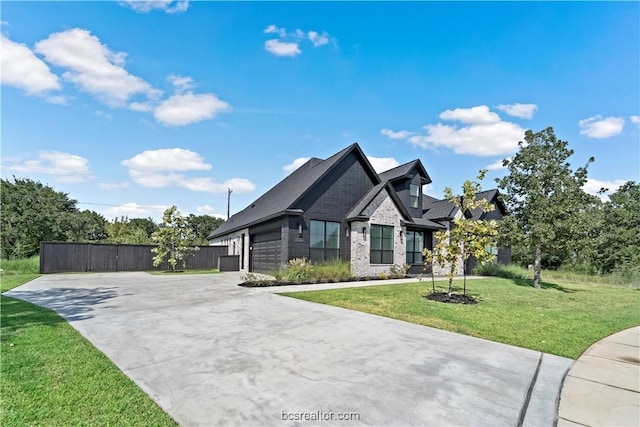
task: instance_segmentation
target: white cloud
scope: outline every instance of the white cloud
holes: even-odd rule
[[[538,107],[536,104],[524,104],[516,103],[514,104],[505,104],[497,105],[495,108],[502,111],[511,116],[526,119],[532,119]]]
[[[153,110],[154,108],[154,104],[150,102],[131,102],[128,106],[129,109],[133,111],[140,112],[148,112]]]
[[[279,28],[275,25],[271,24],[265,28],[264,33],[270,34],[273,33],[278,34],[283,39],[286,35],[286,30],[283,28]]]
[[[490,111],[489,107],[485,105],[482,105],[469,108],[457,108],[453,110],[446,110],[439,115],[439,118],[443,120],[458,121],[468,124],[493,124],[501,121],[500,117],[494,112]]]
[[[386,136],[390,138],[391,139],[399,140],[406,139],[409,137],[414,135],[416,133],[405,130],[398,131],[394,131],[388,128],[385,128],[380,131],[381,134]]]
[[[68,105],[68,98],[62,95],[54,95],[52,96],[46,96],[45,100],[50,103],[60,105]]]
[[[619,117],[611,117],[603,118],[600,114],[592,117],[585,119],[579,121],[580,130],[580,134],[585,135],[591,138],[602,139],[611,137],[620,134],[623,129],[625,121]]]
[[[134,182],[144,187],[152,188],[181,187],[192,191],[214,193],[225,193],[229,187],[238,193],[249,192],[255,190],[255,185],[245,178],[233,178],[220,183],[206,177],[191,177],[179,172],[210,170],[212,168],[210,164],[205,163],[203,158],[199,154],[192,151],[178,148],[168,149],[148,150],[120,163],[129,169],[129,175]]]
[[[586,193],[598,196],[604,201],[608,200],[608,195],[614,193],[621,186],[627,181],[618,179],[611,181],[604,181],[588,178],[583,186],[583,189]],[[601,188],[605,188],[608,190],[603,194],[598,194]]]
[[[188,76],[170,75],[168,79],[175,87],[177,93],[183,93],[194,88],[195,84],[192,78]]]
[[[630,120],[632,123],[637,125],[640,126],[640,116],[638,115],[632,115],[631,117],[630,115]]]
[[[154,116],[157,121],[165,125],[172,126],[183,126],[214,118],[219,113],[227,111],[231,108],[230,104],[209,93],[203,94],[195,94],[190,91],[185,93],[177,93],[161,103],[154,111]]]
[[[206,204],[201,206],[196,207],[196,212],[202,214],[211,216],[215,218],[217,218],[226,219],[226,215],[221,214],[217,213],[217,210],[211,206]]]
[[[524,129],[512,122],[503,121],[495,112],[490,111],[486,105],[469,108],[457,108],[453,110],[446,110],[438,116],[444,120],[457,120],[466,125],[460,127],[439,123],[426,125],[422,128],[427,132],[423,135],[415,135],[408,138],[408,142],[414,146],[425,148],[436,148],[443,147],[451,149],[457,154],[467,154],[477,156],[493,156],[509,154],[516,152],[518,148],[518,142],[524,138]]]
[[[395,159],[390,157],[380,157],[366,156],[374,169],[378,173],[383,172],[393,168],[399,166],[399,162]]]
[[[119,190],[122,189],[127,188],[131,185],[130,184],[129,182],[121,182],[117,183],[100,183],[99,182],[98,187],[104,190],[111,191]]]
[[[18,164],[10,165],[6,168],[10,171],[28,174],[40,174],[53,175],[58,182],[65,182],[70,183],[79,182],[83,182],[93,177],[88,166],[88,160],[83,157],[67,153],[56,151],[41,151],[38,155],[38,159],[28,160]]]
[[[161,10],[170,14],[181,13],[186,11],[189,7],[189,0],[180,0],[176,1],[172,0],[120,0],[118,4],[131,8],[137,12],[144,13],[156,10]]]
[[[264,46],[267,51],[276,56],[289,57],[293,57],[302,53],[301,44],[307,40],[315,47],[319,47],[328,44],[331,39],[329,35],[326,31],[320,32],[312,30],[307,32],[297,28],[294,32],[288,33],[284,28],[280,28],[272,24],[265,28],[264,34],[276,34],[278,38],[265,41]]]
[[[0,34],[0,62],[2,71],[0,74],[2,84],[13,86],[21,89],[31,95],[42,95],[52,90],[57,90],[61,89],[58,77],[52,73],[46,63],[37,57],[26,45],[17,43]]]
[[[161,218],[164,211],[170,207],[169,205],[142,205],[133,202],[129,202],[121,205],[108,208],[103,210],[103,215],[108,218],[111,217],[120,217],[125,216],[130,218],[151,217],[155,219]]]
[[[42,54],[47,62],[68,69],[63,74],[63,78],[76,84],[80,89],[93,95],[109,106],[123,106],[131,97],[140,94],[156,100],[162,93],[153,88],[144,80],[129,73],[124,67],[126,54],[119,52],[113,52],[96,37],[87,30],[76,28],[61,32],[52,34],[48,38],[37,43],[35,47],[36,52]]]
[[[285,56],[292,57],[297,55],[301,53],[298,43],[292,42],[284,42],[276,39],[266,40],[264,45],[266,50],[276,56]]]
[[[505,168],[507,167],[503,166],[503,160],[505,159],[499,159],[485,167],[488,170],[494,170],[507,169]]]
[[[212,166],[204,162],[204,160],[201,155],[190,150],[178,148],[167,149],[147,150],[129,159],[122,161],[121,164],[131,169],[146,172],[180,171],[199,170],[211,170]]]
[[[286,165],[282,168],[284,172],[290,173],[296,170],[310,159],[309,157],[303,157],[295,159],[292,163]]]
[[[321,34],[315,31],[309,31],[307,34],[310,41],[313,43],[314,47],[318,47],[327,44],[329,41],[328,33],[324,32]]]

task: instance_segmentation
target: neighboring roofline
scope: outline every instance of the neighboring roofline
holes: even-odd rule
[[[221,236],[227,235],[237,231],[241,229],[248,228],[262,222],[268,221],[287,215],[296,216],[300,216],[304,214],[304,211],[301,209],[285,209],[285,210],[269,215],[258,220],[253,221],[245,225],[239,226],[228,230],[223,233],[216,235],[215,230],[207,236],[206,240],[212,240]]]

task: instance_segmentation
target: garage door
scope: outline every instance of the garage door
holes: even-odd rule
[[[267,272],[280,269],[281,267],[281,230],[279,229],[274,231],[257,234],[252,236],[251,265],[251,271],[260,272]]]

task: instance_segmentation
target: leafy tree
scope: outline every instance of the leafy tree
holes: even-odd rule
[[[129,225],[134,228],[143,229],[146,234],[149,240],[150,240],[153,233],[158,230],[158,226],[155,222],[150,216],[146,218],[133,218],[129,219]]]
[[[0,220],[0,244],[3,258],[21,258],[36,255],[39,251],[39,245],[41,241],[66,241],[68,237],[66,233],[73,215],[77,214],[76,201],[68,197],[67,193],[57,191],[50,187],[28,178],[13,178],[13,180],[2,179],[0,185],[0,193],[2,209],[2,214]]]
[[[158,229],[152,234],[152,239],[158,246],[151,249],[154,254],[153,263],[156,267],[167,259],[173,270],[175,271],[178,261],[182,261],[182,267],[186,269],[186,259],[197,247],[190,247],[196,237],[188,223],[187,218],[181,215],[176,206],[173,206],[164,211],[163,220]]]
[[[217,218],[207,215],[199,215],[190,214],[187,219],[189,225],[195,234],[199,242],[203,244],[208,244],[207,237],[210,233],[221,225],[225,221],[221,218]]]
[[[566,141],[557,140],[552,127],[535,133],[530,130],[525,132],[525,140],[518,143],[519,150],[512,159],[505,159],[503,163],[508,169],[509,175],[497,180],[500,189],[504,190],[503,198],[512,216],[502,229],[512,231],[509,236],[514,243],[521,244],[528,248],[533,255],[534,265],[534,287],[541,288],[541,265],[543,253],[554,254],[567,254],[575,250],[577,243],[584,240],[593,229],[589,221],[583,221],[586,215],[585,208],[593,199],[581,189],[587,178],[587,166],[595,160],[591,157],[586,165],[573,171],[568,160],[573,154]]]
[[[640,266],[640,183],[629,181],[620,187],[616,192],[609,196],[610,201],[604,204],[602,234],[599,250],[599,259],[596,261],[602,271],[607,273],[624,268],[628,269]]]
[[[88,210],[84,210],[69,217],[69,220],[66,225],[66,236],[68,241],[84,242],[91,241],[103,241],[107,239],[107,220],[97,212]]]
[[[108,235],[108,241],[112,243],[131,244],[152,244],[153,242],[152,238],[148,235],[145,229],[140,226],[136,226],[126,217],[122,217],[120,218],[114,218],[114,220],[106,225],[106,231]]]
[[[464,215],[460,218],[455,219],[449,231],[440,230],[434,235],[438,242],[432,250],[424,249],[425,264],[435,263],[444,268],[448,267],[447,276],[449,280],[448,295],[452,295],[452,283],[458,263],[462,262],[464,278],[464,292],[466,296],[466,266],[468,258],[475,257],[480,264],[493,260],[494,256],[487,248],[496,245],[497,228],[497,221],[475,220],[471,219],[471,212],[479,209],[483,212],[491,212],[495,207],[487,200],[483,199],[477,200],[476,195],[481,189],[480,183],[474,181],[466,180],[462,185],[463,192],[462,196],[454,195],[450,188],[445,188],[445,198],[451,202]],[[484,179],[487,170],[482,170],[478,176],[478,181]]]

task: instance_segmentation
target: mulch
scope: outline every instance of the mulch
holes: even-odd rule
[[[476,304],[477,302],[474,298],[468,295],[452,294],[450,295],[446,292],[437,292],[424,296],[429,300],[447,303],[460,304]]]

